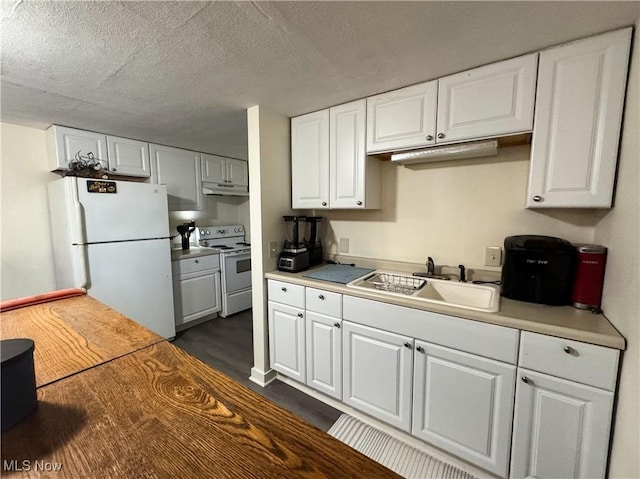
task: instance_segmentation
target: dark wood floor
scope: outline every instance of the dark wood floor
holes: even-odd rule
[[[249,380],[253,359],[252,318],[250,309],[243,312],[224,318],[219,317],[179,333],[173,343],[212,367],[220,371],[326,432],[342,413],[341,412],[279,381],[274,382],[263,388]]]

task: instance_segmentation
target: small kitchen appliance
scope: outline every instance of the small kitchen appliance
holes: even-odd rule
[[[302,271],[308,269],[310,262],[310,256],[304,240],[304,224],[307,216],[283,216],[286,226],[286,239],[279,257],[278,265],[278,269],[283,271],[294,272]]]
[[[502,296],[517,300],[550,305],[566,305],[570,303],[576,264],[576,248],[564,239],[552,237],[535,235],[519,235],[505,238],[504,244],[505,252],[505,260],[502,272]]]
[[[1,371],[1,429],[3,433],[19,422],[36,408],[37,402],[34,362],[34,340],[21,338],[19,339],[9,339],[0,341]]]
[[[319,216],[311,217],[313,216],[307,216],[305,222],[306,227],[305,230],[305,242],[309,255],[309,266],[314,266],[322,263],[323,251],[321,241],[321,228],[323,217]]]
[[[220,256],[221,296],[222,304],[219,316],[226,317],[252,307],[251,255],[251,245],[246,241],[244,225],[212,225],[210,226],[199,226],[196,230],[196,238],[199,246],[216,249]]]
[[[177,226],[177,230],[181,237],[182,250],[189,250],[190,244],[190,237],[191,233],[195,230],[195,221],[191,221],[190,223],[185,223]]]
[[[571,300],[572,305],[577,308],[584,309],[599,309],[601,304],[607,253],[607,248],[600,245],[576,244],[575,246],[577,253],[577,262],[576,273]]]

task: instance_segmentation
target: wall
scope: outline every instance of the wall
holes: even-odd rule
[[[592,242],[593,228],[604,213],[592,211],[528,210],[524,208],[529,166],[530,145],[521,145],[501,149],[497,157],[417,165],[410,168],[394,165],[387,161],[383,162],[383,205],[380,211],[315,211],[328,218],[324,236],[329,252],[337,253],[339,237],[350,238],[350,256],[422,263],[431,255],[437,264],[483,266],[485,246],[502,246],[505,237],[518,234],[538,234],[562,237],[573,242]]]
[[[618,395],[617,411],[614,425],[612,454],[610,460],[610,478],[640,478],[640,465],[638,452],[640,448],[639,434],[640,420],[639,414],[640,394],[640,284],[638,271],[640,271],[640,147],[639,143],[640,119],[640,44],[638,30],[640,24],[636,24],[636,31],[630,70],[617,179],[617,187],[614,209],[595,227],[595,242],[609,247],[603,297],[603,309],[607,317],[627,340],[627,348],[623,356]]]
[[[47,184],[58,177],[49,172],[45,132],[42,130],[3,123],[0,126],[0,145],[1,202],[0,206],[1,218],[1,274],[0,293],[2,300],[6,299],[38,294],[56,289],[47,197]]]
[[[267,304],[266,281],[263,273],[276,269],[276,257],[270,257],[269,241],[277,241],[280,246],[286,235],[281,216],[291,214],[290,171],[290,118],[270,112],[259,106],[255,106],[247,109],[248,129],[248,145],[250,192],[251,235],[254,246],[252,250],[252,280],[254,364],[251,373],[251,379],[262,386],[274,376],[274,370],[267,374],[269,366],[268,348]]]

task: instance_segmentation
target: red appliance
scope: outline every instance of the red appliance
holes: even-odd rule
[[[595,245],[580,244],[575,245],[577,252],[577,266],[574,286],[571,301],[574,307],[582,309],[599,309],[601,305],[602,292],[604,280],[607,251],[605,246]]]

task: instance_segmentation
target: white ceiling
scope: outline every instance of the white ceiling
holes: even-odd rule
[[[314,2],[222,2],[34,1],[1,0],[1,120],[45,129],[54,123],[241,158],[247,158],[246,108],[258,104],[284,115],[293,116],[471,68],[604,31],[634,24],[640,15],[640,2]]]

